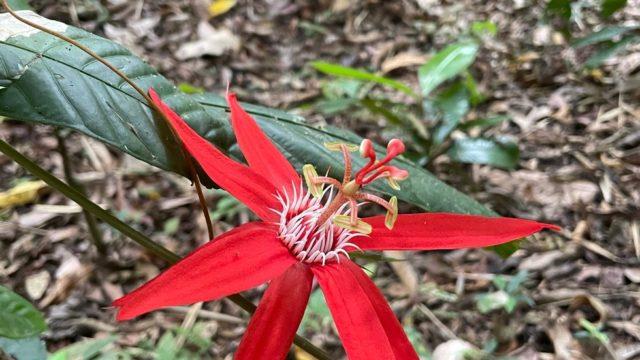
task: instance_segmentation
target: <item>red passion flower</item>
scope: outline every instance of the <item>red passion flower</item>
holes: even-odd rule
[[[358,146],[336,143],[325,144],[329,149],[342,152],[346,164],[343,181],[324,176],[319,176],[311,164],[303,167],[304,180],[238,103],[235,94],[228,94],[232,127],[248,165],[232,160],[200,136],[151,89],[150,96],[168,118],[183,144],[211,179],[249,207],[262,220],[241,225],[199,248],[144,285],[114,302],[118,309],[117,320],[127,320],[160,308],[219,299],[269,282],[267,290],[249,324],[235,355],[235,359],[285,359],[304,313],[315,278],[322,290],[349,359],[418,359],[399,322],[380,291],[360,267],[349,258],[350,252],[366,250],[429,250],[492,246],[527,236],[546,228],[558,229],[552,225],[522,219],[442,213],[398,214],[396,197],[388,201],[362,190],[368,184],[382,178],[395,188],[409,173],[388,163],[404,151],[404,144],[396,138],[388,143],[386,156],[378,161],[370,140],[365,140]],[[360,218],[357,209],[364,203],[374,203],[386,209],[386,215]],[[353,175],[350,151],[358,151],[369,162]]]

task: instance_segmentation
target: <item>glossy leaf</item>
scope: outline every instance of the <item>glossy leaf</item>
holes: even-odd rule
[[[310,64],[317,70],[328,75],[364,81],[372,82],[398,90],[412,96],[415,95],[412,89],[406,85],[398,81],[371,73],[363,70],[353,68],[321,61],[315,61]]]
[[[479,47],[477,43],[472,41],[467,41],[449,45],[443,50],[437,53],[426,63],[420,67],[418,74],[422,95],[426,97],[437,87],[445,81],[450,79],[464,72],[474,61]]]
[[[448,154],[453,160],[461,162],[491,165],[507,169],[511,169],[516,166],[519,158],[519,151],[516,144],[508,141],[495,141],[490,139],[480,138],[466,138],[456,140],[451,148],[449,149]]]
[[[14,339],[18,339],[32,337],[38,335],[47,329],[43,315],[35,307],[24,298],[5,287],[0,286],[0,336]]]

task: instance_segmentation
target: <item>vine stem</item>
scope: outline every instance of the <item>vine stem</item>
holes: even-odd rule
[[[170,264],[174,264],[181,260],[180,256],[158,244],[140,232],[134,229],[110,213],[87,198],[77,190],[62,181],[48,172],[13,148],[13,147],[0,138],[0,151],[27,170],[53,188],[59,191],[64,195],[101,220],[142,246],[155,255],[165,260]],[[332,358],[323,350],[317,347],[303,337],[296,334],[294,343],[311,355],[321,360],[331,360]],[[249,300],[240,294],[235,294],[227,297],[230,300],[251,314],[255,312],[256,306]]]
[[[0,139],[0,150],[19,164],[54,188],[61,192],[98,218],[104,221],[123,234],[135,241],[148,250],[172,264],[178,262],[182,257],[163,247],[112,215],[110,213],[88,199],[79,192],[58,179],[21,154],[7,143]],[[126,82],[143,97],[149,106],[166,122],[176,138],[180,141],[176,135],[167,117],[143,90],[125,74],[106,60],[90,49],[77,41],[69,37],[33,22],[20,16],[11,8],[6,0],[1,0],[3,7],[16,19],[28,25],[71,44],[77,47],[104,65]],[[190,155],[186,153],[184,146],[180,146],[192,179],[194,183],[207,225],[209,238],[213,239],[213,227],[197,173]],[[311,355],[321,360],[331,360],[330,356],[323,350],[317,347],[305,338],[295,334],[294,343]],[[235,294],[226,297],[252,315],[257,307],[249,300],[239,294]]]

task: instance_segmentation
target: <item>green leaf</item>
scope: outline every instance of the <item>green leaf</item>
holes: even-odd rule
[[[203,88],[194,86],[190,84],[182,82],[184,83],[178,83],[178,89],[182,92],[186,94],[198,94],[206,92]]]
[[[640,36],[633,36],[633,35],[624,38],[617,42],[604,45],[593,54],[585,61],[584,66],[587,68],[596,68],[603,64],[606,60],[625,48],[629,44],[633,43],[640,42]]]
[[[182,174],[187,173],[175,140],[164,122],[154,116],[142,97],[104,66],[73,46],[45,33],[32,31],[26,35],[14,35],[0,41],[0,58],[3,64],[0,68],[0,115],[28,122],[53,125],[75,129],[155,166]],[[228,122],[228,108],[223,97],[211,94],[185,95],[148,65],[121,46],[85,31],[40,17],[30,12],[20,12],[24,16],[62,32],[67,36],[74,38],[104,57],[134,80],[143,90],[153,86],[166,102],[184,118],[193,129],[221,149],[228,150],[235,141]],[[324,142],[346,141],[357,144],[363,139],[351,132],[333,127],[315,128],[304,122],[303,118],[280,111],[257,106],[246,105],[248,111],[255,116],[263,129],[299,171],[305,163],[313,163],[319,171],[331,169],[331,176],[340,177],[343,167],[341,156],[324,148]],[[394,163],[409,170],[410,178],[401,184],[403,190],[397,193],[383,183],[375,184],[375,189],[386,195],[397,195],[399,199],[427,210],[490,215],[496,215],[469,197],[444,184],[427,171],[404,158]],[[0,33],[15,31],[16,21],[2,13],[0,17]],[[354,166],[364,166],[364,160],[357,158]],[[385,148],[377,147],[381,157]]]
[[[622,8],[624,8],[627,4],[627,0],[602,0],[601,7],[601,15],[606,18],[609,17]]]
[[[4,337],[0,337],[0,358],[4,359],[2,353],[10,355],[17,360],[45,360],[47,356],[45,344],[37,335],[33,337],[18,339],[12,339]]]
[[[243,107],[254,116],[262,128],[292,163],[296,169],[300,170],[304,164],[313,164],[319,173],[324,173],[329,169],[329,175],[336,178],[341,178],[344,168],[341,154],[327,149],[323,144],[329,142],[343,142],[358,144],[363,140],[358,135],[346,130],[330,126],[319,128],[312,127],[284,112],[250,104],[242,103]],[[438,180],[429,172],[402,157],[390,163],[396,166],[406,169],[410,175],[408,179],[400,183],[402,191],[394,191],[383,182],[375,182],[370,187],[387,196],[397,196],[399,200],[407,202],[431,211],[444,211],[483,214],[487,215],[491,214],[486,208]],[[218,112],[223,114],[226,110],[226,103],[223,98],[214,94],[208,93],[201,95],[194,95],[195,99],[203,105],[209,113]],[[356,155],[352,160],[355,168],[365,166],[365,160]],[[375,146],[379,156],[383,156],[386,148]]]
[[[547,4],[546,11],[552,14],[558,15],[567,20],[571,19],[572,11],[572,4],[573,0],[550,0]]]
[[[14,339],[18,339],[32,337],[38,335],[47,329],[43,315],[30,303],[25,299],[7,288],[0,286],[0,336]]]
[[[474,35],[480,38],[487,37],[494,37],[497,33],[497,28],[496,24],[490,21],[477,21],[472,24],[471,30]]]
[[[504,291],[496,291],[496,292],[481,294],[476,297],[476,304],[478,309],[481,313],[485,314],[497,309],[504,308],[506,309],[506,307],[512,297]]]
[[[170,360],[175,359],[178,352],[178,350],[175,339],[171,331],[166,331],[163,336],[159,340],[155,351],[156,359],[159,360]]]
[[[427,97],[431,92],[443,82],[460,74],[468,68],[474,62],[479,47],[477,43],[472,41],[467,41],[449,45],[443,50],[437,53],[426,63],[419,68],[418,75],[423,97]]]
[[[466,163],[485,164],[507,169],[513,169],[517,164],[519,156],[519,150],[515,143],[504,141],[495,141],[490,139],[480,138],[466,138],[456,140],[451,148],[449,149],[448,154],[453,160]]]
[[[462,82],[457,82],[440,93],[438,95],[434,101],[434,105],[442,115],[442,120],[440,125],[433,131],[433,143],[436,145],[443,143],[446,139],[457,126],[467,113],[470,107],[469,94],[466,88]]]
[[[319,289],[314,291],[313,291],[309,298],[308,304],[299,328],[303,331],[308,330],[316,332],[322,331],[325,326],[331,322],[331,314],[326,304],[323,293]]]
[[[488,128],[499,124],[509,119],[509,117],[504,115],[497,115],[499,116],[494,116],[487,118],[483,118],[470,121],[463,123],[458,127],[463,130],[468,130],[476,127],[483,128]]]
[[[28,0],[8,0],[7,2],[11,9],[15,11],[20,10],[32,10],[31,6],[29,4]]]
[[[365,71],[362,70],[322,61],[316,61],[311,63],[312,67],[317,70],[328,75],[364,81],[372,82],[395,89],[412,96],[416,96],[411,88],[401,82]]]
[[[579,322],[582,327],[589,333],[589,335],[597,340],[601,343],[605,345],[609,343],[609,338],[606,334],[602,332],[600,328],[586,319],[582,318],[581,318]]]
[[[55,353],[48,357],[48,360],[88,360],[92,359],[115,341],[117,337],[113,335],[104,338],[94,339],[90,339],[75,343],[65,347],[55,352]]]
[[[420,359],[421,360],[431,359],[431,354],[428,349],[426,345],[426,340],[424,336],[414,327],[405,325],[403,328],[407,337],[413,346]]]
[[[609,41],[628,32],[633,30],[638,29],[638,26],[609,26],[590,34],[582,38],[576,40],[570,45],[575,48],[579,48],[595,44],[606,41]]]

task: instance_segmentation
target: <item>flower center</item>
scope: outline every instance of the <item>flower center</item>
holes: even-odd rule
[[[278,194],[277,197],[282,206],[278,214],[280,218],[278,223],[279,227],[279,237],[293,255],[301,262],[324,264],[328,261],[339,261],[339,254],[349,257],[346,248],[359,249],[359,247],[349,241],[355,237],[364,235],[335,225],[331,222],[318,222],[335,197],[335,191],[331,186],[326,188],[320,197],[314,197],[310,192],[304,190],[301,185],[299,189],[294,188],[290,193]],[[345,204],[334,211],[336,215],[345,214],[349,211]]]
[[[279,216],[279,235],[281,240],[298,259],[303,262],[324,264],[331,259],[338,261],[341,253],[349,258],[346,248],[350,247],[360,249],[349,241],[358,236],[364,236],[372,231],[371,225],[358,218],[358,208],[365,203],[370,202],[378,204],[387,210],[385,225],[391,230],[397,217],[397,200],[394,195],[389,201],[362,191],[363,187],[378,179],[385,179],[393,189],[400,189],[397,182],[407,178],[409,172],[387,164],[404,151],[404,144],[398,139],[391,140],[387,147],[387,155],[378,162],[371,140],[365,139],[360,146],[338,143],[324,144],[330,150],[342,152],[345,164],[345,170],[342,182],[332,178],[318,175],[313,165],[307,164],[302,168],[307,187],[306,191],[301,187],[276,195],[281,204],[281,210],[277,212]],[[369,159],[368,163],[352,177],[350,152],[359,150],[362,157]]]

